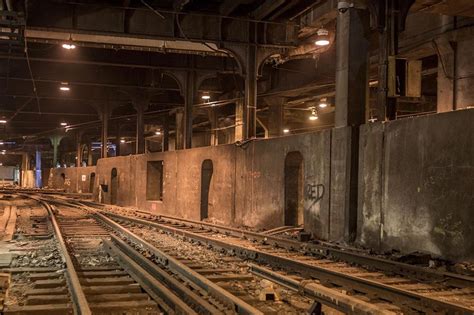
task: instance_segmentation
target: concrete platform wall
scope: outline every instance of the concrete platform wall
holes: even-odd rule
[[[208,159],[212,161],[213,173],[209,191],[209,219],[217,223],[243,226],[273,228],[284,224],[285,192],[285,159],[290,152],[298,151],[303,156],[304,198],[304,228],[322,240],[338,240],[345,227],[344,210],[335,206],[338,194],[344,184],[333,180],[340,167],[331,152],[338,146],[335,129],[318,132],[249,142],[243,146],[229,145],[102,159],[97,163],[94,193],[96,199],[109,204],[111,192],[100,191],[100,184],[110,188],[112,171],[115,167],[118,179],[116,205],[137,207],[141,210],[199,220],[201,203],[201,174],[203,162]],[[357,229],[356,243],[379,250],[396,249],[406,252],[418,250],[456,259],[474,259],[473,227],[474,191],[474,110],[463,110],[384,123],[376,123],[362,126],[360,130]],[[93,168],[52,169],[50,182],[54,188],[64,187],[69,191],[86,190],[86,183],[81,182],[83,173],[90,177]],[[147,161],[163,161],[163,200],[147,200]],[[67,178],[64,182],[60,177],[63,172]]]
[[[90,193],[90,182],[91,174],[95,173],[96,167],[94,166],[90,166],[88,167],[83,167],[75,168],[77,167],[65,168],[54,168],[50,169],[48,177],[43,178],[43,185],[47,184],[48,188],[60,189],[64,189],[68,192]],[[44,175],[48,172],[43,172]]]
[[[369,247],[381,249],[397,249],[405,252],[421,251],[456,259],[466,259],[474,260],[474,170],[474,110],[471,109],[396,121],[384,124],[377,123],[363,126],[361,130],[359,180],[358,242]]]
[[[97,168],[95,197],[106,203],[110,203],[110,191],[99,193],[99,185],[106,185],[110,189],[111,173],[113,168],[117,168],[118,184],[117,205],[128,206],[135,206],[145,211],[173,215],[191,219],[200,219],[201,198],[201,174],[203,162],[211,159],[213,166],[213,173],[209,191],[209,218],[216,223],[243,225],[254,227],[276,227],[284,224],[284,171],[285,159],[288,153],[298,151],[303,157],[304,220],[306,227],[318,237],[327,239],[329,231],[328,218],[329,206],[330,130],[321,132],[264,140],[258,140],[240,147],[233,145],[225,145],[159,153],[103,159],[99,160]],[[163,200],[146,200],[147,161],[163,161]],[[320,196],[315,197],[310,190],[319,185]]]

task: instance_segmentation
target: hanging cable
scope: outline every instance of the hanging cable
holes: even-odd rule
[[[27,64],[32,83],[34,93],[38,109],[38,113],[41,114],[41,111],[39,98],[37,92],[37,88],[36,83],[34,79],[30,62],[27,42],[26,35],[24,35],[24,42],[25,48],[24,50],[26,57]],[[27,28],[28,12],[28,0],[24,0],[25,6],[25,32]]]

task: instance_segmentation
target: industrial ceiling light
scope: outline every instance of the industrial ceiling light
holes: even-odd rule
[[[2,141],[0,141],[0,145],[3,145],[5,143]]]
[[[120,143],[125,143],[126,142],[125,139],[122,139],[121,138]]]
[[[7,120],[3,119],[1,119],[0,122],[0,124],[6,124],[7,122]]]
[[[315,45],[320,46],[325,46],[329,45],[330,41],[329,40],[329,34],[328,30],[324,29],[325,28],[320,28],[317,32],[317,37],[315,43]]]
[[[155,132],[155,135],[161,135],[161,130],[160,132],[159,130]]]
[[[210,100],[211,96],[210,98],[210,93],[208,92],[204,92],[201,97],[202,99],[207,101]]]
[[[283,133],[287,134],[288,133],[291,131],[287,128],[285,128],[284,130],[283,128]]]
[[[317,105],[321,108],[326,108],[328,106],[327,99],[328,98],[321,98],[319,104]]]
[[[64,49],[69,50],[75,49],[77,47],[73,44],[63,43],[62,46]]]
[[[313,121],[318,119],[318,115],[316,110],[317,109],[313,108],[311,110],[311,115],[309,116],[309,120]]]
[[[73,41],[72,38],[71,34],[68,41],[62,44],[62,48],[63,48],[67,50],[72,50],[76,48],[76,46]]]
[[[60,125],[64,127],[68,126],[67,125],[67,123],[65,122],[61,122]]]
[[[68,83],[64,82],[62,82],[60,87],[58,88],[62,91],[70,91],[70,86],[69,88]]]

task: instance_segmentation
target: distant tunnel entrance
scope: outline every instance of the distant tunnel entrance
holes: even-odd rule
[[[118,183],[118,173],[116,168],[113,168],[111,171],[110,191],[110,203],[113,205],[117,204]]]
[[[284,225],[291,226],[298,226],[304,224],[304,195],[303,188],[304,184],[303,161],[303,157],[300,152],[294,151],[287,154],[285,161],[285,167],[284,171],[285,181],[285,202]]]
[[[208,218],[209,194],[210,186],[213,173],[213,163],[211,159],[207,159],[202,162],[201,177],[201,196],[200,219],[203,220]]]

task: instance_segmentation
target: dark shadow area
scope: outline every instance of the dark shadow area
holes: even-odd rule
[[[89,193],[93,193],[93,191],[95,183],[95,172],[93,172],[90,174],[89,189]]]
[[[298,226],[303,224],[304,200],[304,192],[303,187],[304,183],[303,174],[303,157],[300,152],[294,151],[287,154],[285,161],[285,167],[284,171],[285,177],[285,204],[284,225],[289,226]]]
[[[208,218],[209,194],[210,186],[213,173],[213,163],[211,159],[207,159],[202,162],[201,177],[201,195],[200,218],[202,220]]]
[[[163,161],[148,161],[147,164],[146,190],[146,200],[163,200]]]
[[[111,172],[110,192],[110,203],[113,205],[117,204],[118,183],[118,173],[116,168],[113,168]]]

